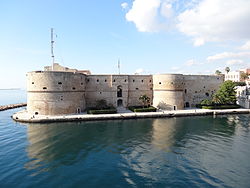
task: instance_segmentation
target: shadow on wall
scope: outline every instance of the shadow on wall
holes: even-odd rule
[[[173,107],[170,105],[165,103],[165,102],[162,101],[160,102],[159,103],[157,106],[158,109],[167,110],[173,110]]]

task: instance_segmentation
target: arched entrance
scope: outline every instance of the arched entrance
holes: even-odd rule
[[[117,106],[119,107],[123,106],[123,100],[122,99],[118,99],[117,102]]]
[[[122,97],[122,86],[120,85],[118,86],[117,87],[117,97]]]
[[[190,106],[189,102],[186,102],[185,105],[185,107],[189,108]]]

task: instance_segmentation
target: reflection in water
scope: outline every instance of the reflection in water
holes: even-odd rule
[[[87,157],[89,153],[105,150],[112,153],[125,153],[128,148],[135,147],[139,143],[147,142],[147,134],[151,135],[151,128],[152,120],[146,120],[134,121],[127,120],[129,121],[115,121],[99,122],[77,123],[64,123],[42,124],[31,124],[27,125],[27,135],[29,143],[30,143],[27,149],[28,156],[32,159],[26,166],[26,168],[31,169],[38,168],[42,165],[51,164],[45,170],[49,170],[50,168],[54,168],[61,165],[71,165]]]
[[[233,116],[219,116],[215,118],[209,117],[192,117],[136,120],[116,121],[73,123],[31,124],[27,125],[27,136],[29,144],[26,149],[29,159],[25,166],[26,169],[32,172],[32,176],[38,177],[43,173],[49,174],[60,169],[69,169],[64,171],[59,170],[62,177],[66,176],[72,178],[79,177],[75,180],[76,186],[87,181],[87,185],[94,186],[102,185],[105,186],[112,186],[114,182],[121,186],[176,186],[185,187],[187,182],[189,186],[193,187],[212,186],[221,186],[225,184],[234,185],[234,180],[228,177],[236,177],[242,181],[242,185],[246,185],[247,181],[237,175],[239,166],[235,164],[235,159],[240,159],[246,162],[246,149],[244,143],[250,142],[249,129],[249,121],[247,116]],[[235,155],[231,154],[232,151],[245,153],[245,155]],[[240,173],[246,176],[248,167]],[[229,156],[233,157],[233,160],[229,158],[225,164],[225,159]],[[230,176],[223,176],[226,172]],[[236,136],[241,134],[241,138]]]

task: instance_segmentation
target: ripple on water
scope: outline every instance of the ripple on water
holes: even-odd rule
[[[42,186],[57,187],[62,185],[68,187],[85,185],[87,187],[126,187],[130,186],[143,187],[248,187],[249,183],[250,169],[249,159],[250,155],[250,146],[249,115],[218,116],[214,118],[209,116],[203,117],[193,117],[116,121],[72,123],[33,124],[21,125],[10,120],[11,110],[0,114],[1,119],[0,124],[0,158],[0,183],[10,186],[17,185],[25,187],[30,186]]]

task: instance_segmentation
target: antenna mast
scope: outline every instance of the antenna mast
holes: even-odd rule
[[[119,76],[120,74],[120,59],[118,59],[118,66]]]
[[[54,58],[54,50],[53,52],[54,45],[54,41],[53,36],[54,36],[53,32],[53,28],[51,28],[51,50],[52,64],[52,70],[53,72]]]

